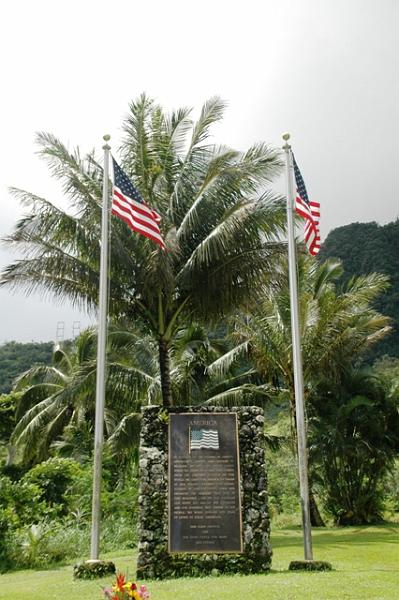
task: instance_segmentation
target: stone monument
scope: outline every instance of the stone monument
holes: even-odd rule
[[[269,538],[269,521],[264,457],[263,410],[257,407],[222,408],[218,407],[180,407],[167,410],[157,406],[143,409],[140,449],[139,533],[139,551],[136,574],[140,578],[158,578],[227,573],[265,573],[271,568],[271,548]]]

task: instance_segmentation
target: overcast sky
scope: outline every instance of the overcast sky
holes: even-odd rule
[[[14,0],[3,5],[0,41],[2,61],[0,194],[2,202],[0,236],[9,233],[22,211],[6,190],[9,185],[23,188],[59,203],[61,197],[44,164],[35,154],[34,137],[36,131],[50,131],[72,146],[79,145],[84,152],[96,148],[100,154],[103,133],[112,135],[111,145],[118,147],[121,122],[131,100],[144,90],[168,109],[189,105],[199,110],[204,100],[217,93],[229,103],[225,118],[215,131],[216,140],[241,150],[260,140],[281,147],[281,133],[288,132],[310,196],[321,202],[321,233],[324,240],[330,229],[356,221],[385,223],[398,218],[399,104],[399,2],[395,0],[210,0],[149,0],[145,2],[88,0]],[[0,289],[1,341],[55,340],[58,323],[65,323],[64,338],[72,337],[74,321],[85,325],[89,320],[66,306],[60,307],[34,296],[12,295]],[[0,268],[11,262],[13,258],[3,247],[0,251]]]

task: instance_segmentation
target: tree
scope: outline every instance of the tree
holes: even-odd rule
[[[382,520],[383,512],[383,494],[382,483],[384,477],[392,466],[399,449],[399,405],[397,392],[392,394],[384,382],[368,372],[359,370],[344,373],[339,385],[333,387],[329,381],[318,386],[317,393],[310,404],[310,455],[314,469],[314,476],[321,483],[326,499],[326,507],[338,525],[353,525],[374,523]]]
[[[260,398],[260,383],[254,370],[246,361],[239,361],[221,374],[215,369],[208,368],[214,364],[230,350],[232,345],[226,324],[220,323],[214,332],[209,330],[197,323],[192,323],[187,327],[180,329],[176,334],[171,346],[171,380],[173,393],[176,403],[182,405],[192,404],[229,405],[236,405],[249,400],[250,405]]]
[[[298,295],[305,398],[309,397],[311,391],[328,372],[329,381],[338,381],[343,371],[360,361],[366,350],[389,332],[389,320],[371,308],[371,302],[387,287],[387,278],[377,274],[351,279],[344,290],[334,285],[342,273],[341,263],[332,260],[321,264],[310,256],[300,255],[298,259]],[[251,359],[264,383],[269,383],[280,397],[283,391],[289,401],[293,415],[295,411],[294,394],[294,378],[292,360],[290,303],[287,265],[283,262],[281,267],[284,274],[279,286],[265,292],[249,314],[243,312],[234,318],[233,336],[236,342],[236,347],[209,367],[222,373],[239,357],[244,355]]]
[[[62,456],[84,461],[91,456],[93,443],[96,367],[96,332],[91,328],[80,334],[74,343],[69,342],[54,349],[52,366],[39,365],[20,375],[16,383],[17,424],[15,425],[14,413],[3,437],[12,440],[20,450],[22,463],[35,462],[46,459],[52,451]],[[136,327],[133,331],[120,329],[111,324],[108,337],[105,417],[104,424],[106,444],[114,459],[127,464],[137,454],[141,406],[151,404],[161,402],[161,386],[156,344],[152,337]],[[227,394],[229,389],[238,381],[236,377],[222,382],[208,374],[207,365],[227,347],[226,341],[208,332],[198,324],[192,323],[189,327],[178,330],[171,346],[171,386],[177,404],[196,404],[214,400],[212,394],[216,394],[216,401]],[[10,409],[9,403],[4,405],[6,410]]]
[[[92,454],[95,405],[96,357],[96,332],[92,329],[88,329],[81,333],[74,343],[55,347],[53,355],[53,364],[49,366],[42,365],[34,367],[21,375],[17,380],[15,389],[21,393],[16,412],[16,425],[10,440],[19,448],[21,461],[25,463],[39,462],[48,458],[51,446],[55,446],[63,453],[78,459],[84,459]],[[106,438],[111,438],[123,420],[130,416],[131,426],[138,423],[141,404],[144,396],[153,393],[153,388],[157,386],[157,380],[142,369],[146,357],[141,353],[132,354],[141,359],[141,364],[126,356],[138,340],[132,333],[110,330],[108,346],[109,363],[107,368],[106,393],[106,403],[104,416],[105,434]]]
[[[351,279],[343,290],[334,285],[342,273],[340,262],[328,261],[321,264],[311,257],[300,254],[298,258],[298,291],[305,402],[316,415],[318,403],[313,406],[313,401],[318,398],[319,384],[336,389],[344,374],[351,371],[371,346],[389,332],[389,320],[371,308],[371,302],[386,288],[387,278],[377,274]],[[293,419],[292,433],[295,438],[295,410],[294,377],[292,359],[290,306],[288,276],[282,279],[280,287],[264,294],[250,314],[241,314],[235,319],[234,332],[236,347],[208,368],[223,373],[240,356],[246,355],[253,363],[262,379],[263,385],[269,385],[269,393],[279,401],[284,398],[289,402]],[[313,524],[321,524],[312,492],[310,496]],[[316,469],[315,465],[310,464],[310,482]],[[283,266],[283,272],[288,273],[287,265]],[[312,428],[317,421],[311,421]]]
[[[162,231],[167,247],[166,253],[157,249],[152,242],[138,235],[133,235],[123,222],[113,218],[111,243],[110,292],[110,313],[114,319],[140,323],[158,344],[163,403],[166,407],[173,403],[170,378],[170,344],[181,324],[195,320],[214,320],[251,301],[259,288],[276,276],[277,258],[281,249],[278,238],[285,225],[284,204],[263,188],[281,168],[278,154],[261,142],[243,153],[209,143],[210,127],[222,118],[224,103],[218,98],[212,98],[204,104],[198,121],[192,124],[189,110],[184,108],[167,115],[151,100],[144,95],[131,104],[129,113],[123,124],[124,137],[120,153],[122,165],[149,204],[162,216]],[[70,153],[62,143],[50,134],[39,134],[40,155],[48,161],[52,174],[63,182],[65,192],[72,202],[73,214],[68,214],[49,202],[30,193],[13,189],[14,195],[30,207],[31,212],[19,222],[7,241],[25,253],[25,258],[7,267],[3,273],[1,284],[31,292],[39,289],[90,310],[96,310],[98,287],[102,169],[92,154],[82,160],[78,150]]]

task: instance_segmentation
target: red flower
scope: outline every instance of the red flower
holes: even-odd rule
[[[124,590],[124,586],[126,583],[125,575],[121,573],[118,573],[116,577],[115,590],[115,591],[119,592]]]

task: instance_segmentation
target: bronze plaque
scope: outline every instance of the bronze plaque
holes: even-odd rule
[[[236,413],[181,413],[183,414],[169,414],[169,552],[210,553],[242,553],[242,527],[240,493],[240,478],[237,417]]]

